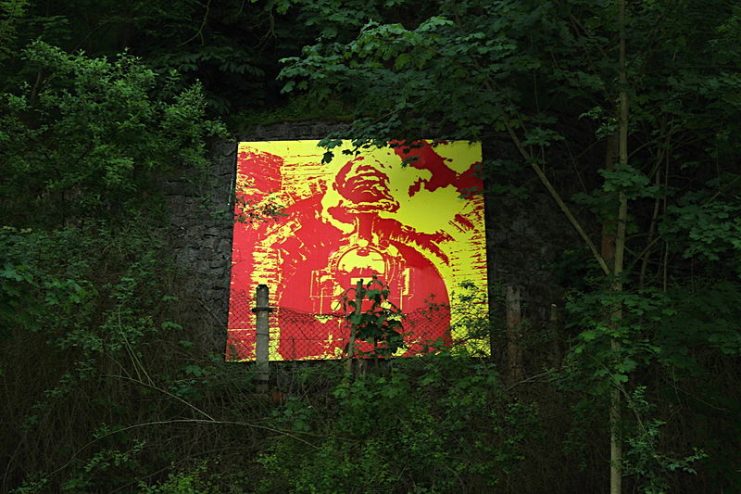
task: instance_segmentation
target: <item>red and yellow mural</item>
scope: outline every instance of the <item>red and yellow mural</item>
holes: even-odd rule
[[[468,286],[486,291],[486,264],[482,183],[476,172],[481,160],[480,144],[464,142],[431,142],[397,143],[389,147],[364,149],[361,154],[342,154],[352,146],[333,148],[334,160],[322,164],[324,149],[315,141],[240,142],[238,153],[227,356],[235,360],[254,360],[255,342],[254,315],[251,311],[256,285],[263,283],[270,287],[270,306],[277,308],[270,316],[270,360],[298,360],[342,358],[350,331],[341,315],[340,298],[355,282],[376,276],[390,288],[390,300],[404,312],[404,347],[398,355],[414,355],[438,345],[458,344],[485,351],[489,343],[471,337],[465,325],[451,324],[474,312],[485,318],[487,309],[485,299],[458,305],[456,296]]]

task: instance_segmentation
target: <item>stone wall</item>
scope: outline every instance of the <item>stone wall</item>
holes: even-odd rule
[[[218,353],[224,351],[228,309],[231,256],[234,189],[236,166],[237,143],[247,141],[321,139],[334,130],[342,130],[345,126],[320,123],[292,123],[253,128],[248,135],[242,135],[233,141],[215,143],[211,149],[211,168],[205,177],[192,173],[187,173],[164,184],[171,216],[170,240],[176,263],[183,273],[183,285],[178,291],[189,301],[184,319],[200,331],[204,347]]]
[[[216,352],[223,352],[228,309],[233,195],[237,141],[320,139],[332,131],[343,130],[343,126],[313,123],[309,124],[284,124],[257,128],[233,141],[214,144],[212,151],[212,167],[206,178],[196,178],[196,174],[188,174],[165,184],[172,216],[171,240],[176,262],[186,274],[181,289],[190,302],[187,319],[201,329],[204,345]],[[574,236],[569,226],[547,195],[539,190],[536,183],[529,198],[519,200],[497,196],[487,197],[487,242],[489,262],[489,279],[493,282],[490,292],[494,317],[501,318],[501,293],[506,285],[515,285],[521,288],[525,301],[525,315],[537,324],[548,319],[547,309],[562,296],[553,274],[553,265],[567,246],[574,244]],[[485,156],[513,152],[503,143],[494,149],[489,145],[484,146]]]

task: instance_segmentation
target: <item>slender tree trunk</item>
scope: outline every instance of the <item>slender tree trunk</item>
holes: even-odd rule
[[[620,485],[621,473],[618,467],[621,454],[621,444],[618,429],[620,418],[620,395],[613,390],[610,399],[609,415],[611,438],[611,494],[620,494]],[[609,218],[602,224],[601,245],[601,254],[606,263],[610,266],[613,276],[616,268],[616,257],[618,233],[615,219]],[[609,171],[614,169],[616,158],[620,159],[618,148],[619,135],[612,135],[607,138],[604,168]],[[620,316],[618,308],[614,307],[605,314],[606,324],[614,330],[618,327]],[[614,339],[611,342],[611,350],[616,353],[620,350],[618,341]],[[617,278],[613,278],[610,290],[619,290]],[[621,201],[618,196],[618,221],[619,221]]]
[[[602,224],[600,252],[602,256],[609,268],[608,276],[613,274],[614,269],[615,250],[616,236],[616,227],[614,218],[610,217]],[[607,137],[605,159],[605,170],[609,171],[613,171],[615,166],[615,162],[618,158],[618,134],[612,134]]]
[[[561,320],[559,308],[556,304],[551,304],[549,316],[549,327],[551,332],[552,348],[553,355],[552,360],[554,368],[560,368],[562,365],[562,361],[563,355],[560,340],[561,338],[559,328],[560,330]]]
[[[628,165],[628,102],[626,69],[625,0],[618,0],[619,14],[619,95],[618,147],[619,161],[621,165]],[[622,494],[622,443],[620,431],[621,408],[620,391],[616,386],[611,393],[610,408],[611,453],[610,482],[610,494]],[[626,195],[622,190],[619,194],[619,200],[615,246],[613,289],[616,292],[622,292],[623,288],[622,276],[623,272],[626,235],[626,225],[628,208]],[[621,306],[617,306],[613,319],[616,324],[621,324],[623,315]],[[613,352],[620,353],[620,341],[613,338],[611,345]]]

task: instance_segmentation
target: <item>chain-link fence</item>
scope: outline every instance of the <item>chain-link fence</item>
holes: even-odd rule
[[[401,325],[400,331],[404,345],[393,355],[398,356],[409,356],[454,348],[485,354],[489,351],[487,307],[485,302],[452,305],[432,304],[425,308],[405,313],[400,319]],[[269,360],[276,361],[341,359],[348,357],[351,328],[346,312],[339,310],[335,312],[316,314],[281,306],[269,308],[267,331],[269,335]],[[258,329],[256,323],[254,301],[253,297],[234,297],[230,310],[230,321],[227,343],[227,358],[234,360],[255,360]],[[356,339],[353,346],[353,356],[362,358],[378,354],[378,346],[384,343]]]

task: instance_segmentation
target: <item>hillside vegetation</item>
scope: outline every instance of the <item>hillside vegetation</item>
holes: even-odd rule
[[[272,493],[722,493],[741,492],[739,362],[741,351],[741,73],[741,6],[728,0],[689,1],[383,0],[170,0],[96,1],[0,0],[0,493]],[[276,367],[269,393],[257,393],[252,366],[228,363],[206,343],[203,334],[226,330],[189,318],[197,304],[186,267],[173,262],[170,211],[162,184],[171,179],[209,180],[211,144],[274,122],[344,122],[349,130],[324,138],[329,151],[339,138],[353,138],[358,145],[424,137],[483,141],[487,201],[527,212],[536,197],[547,196],[551,217],[564,223],[557,260],[544,264],[535,252],[527,261],[546,273],[552,299],[530,308],[514,332],[506,322],[504,292],[518,279],[492,279],[492,319],[478,322],[499,350],[489,359],[447,353],[366,365],[352,377],[340,361]]]

